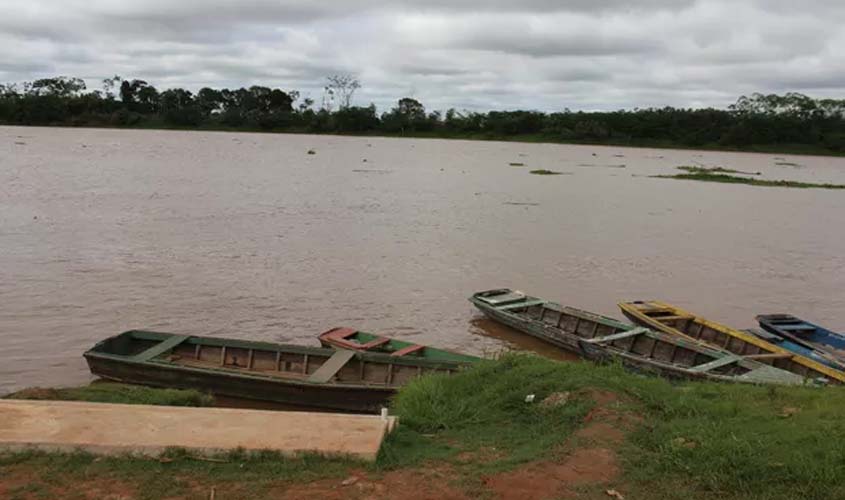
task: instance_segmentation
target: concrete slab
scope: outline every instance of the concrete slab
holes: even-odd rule
[[[199,408],[47,401],[0,400],[0,449],[32,448],[68,451],[80,449],[96,453],[109,454],[131,453],[156,456],[169,447],[179,447],[206,454],[241,448],[248,450],[271,450],[291,455],[303,452],[313,452],[328,455],[347,455],[370,461],[375,459],[384,437],[396,424],[396,417],[302,412],[285,412],[220,408]]]

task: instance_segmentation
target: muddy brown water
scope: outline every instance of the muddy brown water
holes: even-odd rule
[[[845,192],[757,187],[647,178],[650,174],[671,173],[677,165],[721,166],[764,174],[763,178],[845,183],[845,159],[771,154],[749,154],[512,143],[289,135],[0,127],[0,393],[25,387],[80,384],[90,379],[81,353],[101,338],[132,328],[317,345],[315,335],[333,326],[346,325],[476,354],[494,353],[508,347],[554,351],[479,317],[465,298],[476,290],[505,286],[620,318],[615,302],[625,299],[660,298],[737,327],[752,327],[755,313],[790,312],[845,331]],[[530,176],[532,168],[573,173],[561,176]]]

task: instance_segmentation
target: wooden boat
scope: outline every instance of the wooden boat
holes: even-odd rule
[[[845,372],[836,369],[778,346],[747,332],[740,331],[702,318],[682,309],[663,302],[655,301],[637,301],[618,304],[624,314],[637,324],[695,341],[742,356],[758,356],[760,361],[799,375],[805,378],[834,383],[845,383]]]
[[[479,361],[480,358],[395,339],[343,327],[337,327],[323,333],[318,337],[323,347],[329,347],[359,351],[375,352],[387,354],[396,357],[402,357],[419,358],[434,361],[447,361],[469,363]]]
[[[83,354],[92,373],[103,378],[130,383],[173,388],[196,389],[226,396],[263,400],[295,405],[351,411],[376,411],[387,402],[399,387],[424,373],[452,373],[462,368],[466,363],[391,356],[380,354],[229,339],[179,335],[147,331],[133,330],[105,339]]]
[[[820,358],[820,362],[841,370],[845,370],[845,335],[838,333],[788,314],[768,314],[766,315],[758,315],[756,319],[764,332],[755,329],[754,333],[791,351],[801,353],[808,350]]]
[[[497,289],[474,294],[469,300],[490,318],[523,332],[594,361],[619,361],[629,369],[680,379],[704,379],[724,381],[756,383],[802,384],[803,377],[760,363],[751,358],[738,356],[678,337],[656,332],[585,311],[536,298],[508,289]]]
[[[757,321],[763,329],[778,336],[795,341],[804,342],[815,348],[825,350],[839,358],[845,358],[845,335],[832,331],[789,314],[762,314],[757,317]]]

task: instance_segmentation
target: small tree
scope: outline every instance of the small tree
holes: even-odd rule
[[[328,83],[324,89],[330,105],[326,106],[327,100],[324,96],[324,108],[331,110],[331,104],[334,102],[335,96],[338,100],[340,109],[345,109],[350,107],[353,96],[356,90],[360,88],[360,82],[352,75],[347,74],[343,75],[333,75],[327,77]]]

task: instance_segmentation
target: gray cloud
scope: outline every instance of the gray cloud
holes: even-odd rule
[[[359,104],[375,103],[384,110],[406,95],[420,99],[430,109],[460,108],[609,109],[655,106],[726,106],[742,93],[801,91],[824,97],[841,97],[845,88],[845,4],[838,0],[807,0],[799,5],[785,0],[576,0],[478,1],[462,0],[400,0],[387,3],[374,0],[182,0],[148,0],[143,2],[118,0],[0,0],[0,80],[19,81],[60,74],[85,77],[91,85],[113,74],[146,79],[158,87],[238,86],[260,84],[300,90],[318,101],[326,74],[354,72],[364,84],[354,101]]]

